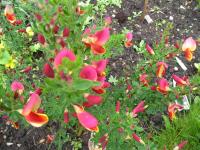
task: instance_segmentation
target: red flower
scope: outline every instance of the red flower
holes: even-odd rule
[[[144,141],[138,136],[136,135],[138,134],[133,133],[132,135],[133,139],[134,139],[138,142],[145,145]]]
[[[132,42],[133,36],[131,32],[128,33],[124,36],[126,37],[125,46],[127,48],[131,47],[133,44]]]
[[[173,73],[172,77],[176,82],[177,85],[182,86],[189,85],[189,82],[187,78],[182,78],[174,74]]]
[[[105,134],[100,138],[98,142],[102,145],[102,150],[105,150],[108,143],[108,138],[109,138],[107,133]]]
[[[29,66],[24,69],[19,72],[28,73],[32,70],[32,66]]]
[[[157,91],[158,91],[163,94],[168,94],[166,93],[170,90],[169,85],[167,80],[163,78],[161,78],[158,82]]]
[[[84,94],[84,96],[87,100],[87,102],[84,102],[83,105],[85,107],[91,107],[95,105],[98,105],[102,103],[102,97],[100,96],[92,95],[88,94]]]
[[[120,111],[120,101],[117,101],[116,106],[116,113],[119,113]]]
[[[181,143],[176,146],[173,150],[180,150],[184,148],[184,146],[189,142],[187,141],[182,141]]]
[[[67,109],[64,111],[64,122],[67,124],[69,121],[69,113]]]
[[[159,62],[155,65],[157,66],[156,76],[160,78],[161,78],[165,75],[166,71],[166,70],[168,67],[168,65],[164,62]]]
[[[140,112],[144,112],[144,111],[147,106],[144,106],[144,101],[141,101],[132,111],[132,113],[133,117],[137,117],[138,113]]]
[[[9,21],[11,23],[15,23],[16,19],[16,17],[14,13],[13,7],[10,5],[6,5],[4,12],[4,14],[6,17],[7,21]]]
[[[149,82],[147,79],[148,75],[145,73],[144,73],[140,75],[139,80],[144,86],[148,86],[148,82]]]
[[[46,41],[44,36],[42,34],[38,34],[37,39],[38,37],[38,42],[42,44],[43,45],[44,45]]]
[[[46,63],[43,68],[43,74],[48,77],[50,78],[54,78],[54,72],[51,66],[47,63]]]
[[[77,105],[73,105],[74,108],[77,115],[77,117],[81,125],[85,128],[90,131],[93,131],[98,132],[99,130],[98,126],[98,122],[96,118],[92,115],[84,110],[83,107]]]
[[[184,106],[181,105],[176,103],[172,103],[174,104],[169,104],[168,109],[168,115],[171,121],[172,120],[175,118],[175,114],[178,109],[180,111],[184,109]]]
[[[63,33],[63,37],[69,37],[70,31],[68,28],[64,28]]]
[[[24,107],[22,111],[22,109],[18,110],[20,114],[21,114],[25,117],[26,121],[32,125],[32,126],[36,127],[40,127],[48,122],[48,116],[46,114],[40,113],[37,112],[41,103],[41,100],[38,94],[32,93],[28,101]]]
[[[149,44],[146,43],[146,49],[149,54],[154,55],[155,54],[153,49],[151,48]]]
[[[107,51],[103,48],[103,46],[108,40],[110,36],[110,32],[109,31],[110,29],[106,27],[107,28],[105,28],[102,30],[98,31],[94,34],[90,34],[90,32],[84,33],[88,35],[87,37],[82,39],[82,40],[88,48],[89,47],[90,47],[94,55],[95,54],[103,54]]]

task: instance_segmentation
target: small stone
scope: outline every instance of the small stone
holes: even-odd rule
[[[21,147],[21,144],[17,144],[18,147]]]
[[[115,14],[113,14],[112,17],[115,18]]]
[[[171,21],[173,21],[173,16],[170,16],[169,19]]]
[[[6,139],[6,135],[3,135],[3,139]]]
[[[178,71],[178,67],[174,67],[174,71]]]
[[[45,139],[41,139],[39,142],[40,144],[45,142]]]
[[[10,146],[14,144],[10,142],[9,142],[5,144],[8,146]]]

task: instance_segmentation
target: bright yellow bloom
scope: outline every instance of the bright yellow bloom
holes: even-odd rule
[[[34,34],[34,33],[31,27],[30,26],[26,28],[27,35],[28,34],[31,38]]]
[[[16,64],[16,60],[11,57],[8,63],[6,64],[5,65],[6,68],[11,68],[11,69],[15,68]]]

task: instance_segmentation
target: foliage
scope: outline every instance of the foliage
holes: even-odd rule
[[[199,101],[198,103],[193,104],[189,113],[184,114],[182,115],[184,116],[180,117],[170,124],[168,123],[167,119],[167,117],[165,122],[166,124],[166,129],[163,130],[160,134],[155,137],[154,138],[155,141],[158,149],[162,149],[164,146],[164,144],[167,148],[168,149],[172,149],[177,145],[181,142],[180,141],[186,140],[189,142],[185,145],[185,149],[188,149],[195,150],[200,148],[199,146],[199,142],[200,136],[198,131],[200,126],[199,109],[200,105]]]

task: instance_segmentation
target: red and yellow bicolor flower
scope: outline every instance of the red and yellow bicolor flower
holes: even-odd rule
[[[169,84],[167,80],[163,78],[162,78],[158,81],[158,85],[156,89],[156,90],[163,94],[167,94],[168,92],[169,90],[170,92]]]
[[[78,119],[81,125],[86,129],[90,131],[98,132],[99,131],[98,124],[98,120],[91,114],[85,111],[83,107],[78,105],[73,105],[75,111]]]
[[[124,44],[126,48],[128,48],[132,46],[133,44],[132,40],[133,38],[133,34],[130,32],[128,32],[125,36],[126,40]]]
[[[157,66],[156,76],[160,78],[161,78],[165,75],[166,71],[166,70],[168,67],[168,65],[164,62],[159,62],[155,65]]]
[[[177,103],[172,103],[174,104],[169,104],[168,107],[168,115],[171,121],[172,120],[175,118],[175,114],[178,109],[180,111],[184,109],[184,106],[181,105]]]
[[[95,54],[103,54],[107,51],[103,48],[103,45],[105,45],[105,43],[109,40],[110,36],[110,28],[106,27],[105,28],[101,30],[96,32],[97,33],[91,34],[89,29],[88,31],[90,32],[85,32],[84,35],[88,35],[81,40],[85,43],[86,46],[90,48],[94,55]]]
[[[184,86],[189,85],[189,81],[187,77],[180,77],[174,74],[173,73],[172,77],[175,81],[178,86]]]
[[[4,14],[6,18],[10,23],[14,23],[16,21],[16,17],[12,6],[10,5],[6,5],[4,12]]]
[[[40,106],[41,102],[41,100],[38,94],[34,93],[32,93],[29,98],[28,102],[25,104],[23,109],[19,109],[18,112],[25,117],[25,120],[33,126],[36,127],[40,127],[48,122],[48,120],[49,120],[47,115],[42,113],[39,113],[38,110]]]
[[[141,101],[132,111],[132,115],[133,117],[137,117],[138,113],[140,112],[144,112],[144,110],[149,106],[145,105],[147,106],[144,105],[144,101]]]
[[[184,42],[182,46],[182,49],[184,52],[186,60],[191,61],[193,57],[193,53],[196,49],[196,42],[192,37],[188,37],[190,38],[187,38]]]

